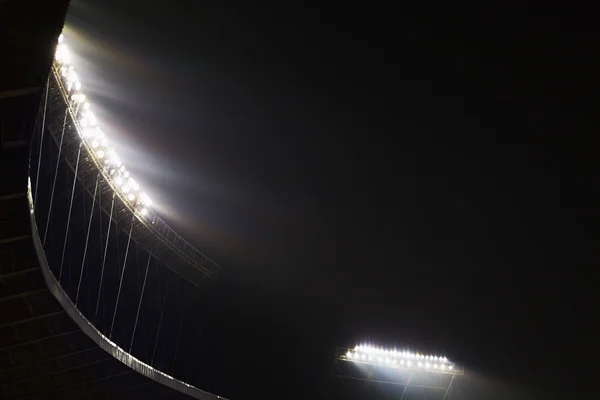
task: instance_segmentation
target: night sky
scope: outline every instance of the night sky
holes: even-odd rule
[[[364,341],[446,354],[470,371],[463,398],[535,398],[550,398],[562,391],[580,394],[591,390],[598,357],[587,357],[596,342],[596,281],[598,194],[596,159],[598,41],[590,22],[523,11],[516,13],[408,9],[361,4],[299,5],[276,9],[219,2],[177,1],[150,8],[145,1],[73,1],[66,23],[85,91],[99,110],[99,120],[141,185],[152,195],[159,213],[199,248],[222,265],[220,280],[206,295],[206,308],[197,312],[205,327],[186,356],[205,358],[205,371],[196,371],[196,385],[232,399],[339,399],[343,382],[329,376],[334,350]]]

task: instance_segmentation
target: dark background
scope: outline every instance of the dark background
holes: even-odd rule
[[[142,1],[73,1],[67,22],[67,33],[85,88],[110,139],[134,174],[155,200],[157,211],[222,266],[221,281],[210,290],[198,315],[206,328],[186,333],[198,344],[184,354],[203,361],[190,382],[231,399],[270,398],[341,398],[343,382],[329,376],[335,348],[364,341],[441,353],[463,364],[470,373],[462,390],[464,398],[516,398],[589,392],[598,358],[592,355],[597,336],[595,282],[598,191],[596,181],[597,35],[584,13],[574,16],[524,8],[510,12],[454,9],[410,10],[401,5],[301,4],[279,8],[186,1],[170,2],[154,7]]]

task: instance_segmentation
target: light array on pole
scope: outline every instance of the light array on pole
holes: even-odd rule
[[[125,200],[141,215],[147,217],[152,203],[147,194],[140,190],[138,183],[132,178],[114,149],[109,144],[102,129],[98,126],[96,118],[82,91],[82,84],[72,64],[71,54],[63,39],[63,35],[61,33],[55,55],[55,67],[60,75],[68,97],[68,107],[75,120],[81,140],[91,149],[90,153],[100,167],[110,178]]]
[[[445,356],[426,354],[405,350],[389,349],[368,345],[358,345],[353,349],[349,349],[342,357],[344,360],[356,363],[371,364],[394,368],[406,368],[441,373],[454,373],[459,372],[454,363],[448,360]]]

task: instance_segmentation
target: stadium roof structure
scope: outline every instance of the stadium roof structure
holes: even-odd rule
[[[78,164],[77,160],[82,148],[85,154],[78,178],[85,186],[90,195],[95,192],[94,179],[84,179],[99,172],[102,178],[99,182],[98,192],[105,200],[105,213],[118,221],[133,216],[132,237],[150,253],[182,277],[200,288],[205,289],[217,280],[219,265],[214,261],[202,253],[177,233],[152,210],[152,201],[126,168],[126,162],[121,159],[102,129],[84,92],[85,88],[76,71],[69,48],[61,33],[58,40],[45,99],[44,106],[47,116],[47,127],[52,137],[63,153],[63,157],[73,171]],[[110,206],[113,198],[116,206]]]

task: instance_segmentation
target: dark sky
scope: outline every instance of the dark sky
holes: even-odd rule
[[[596,166],[597,104],[595,79],[598,41],[588,21],[523,11],[503,14],[440,9],[418,11],[360,3],[298,5],[275,9],[215,2],[177,1],[150,8],[145,1],[74,1],[67,22],[88,91],[121,154],[154,198],[160,213],[223,267],[220,281],[207,295],[206,327],[198,338],[204,351],[190,356],[207,358],[202,387],[233,399],[280,398],[293,399],[338,398],[340,382],[328,376],[335,348],[364,340],[441,352],[464,364],[473,377],[464,398],[480,398],[499,388],[524,393],[530,390],[546,398],[587,381],[599,359],[588,358],[596,341],[594,296],[597,244],[598,192]]]

